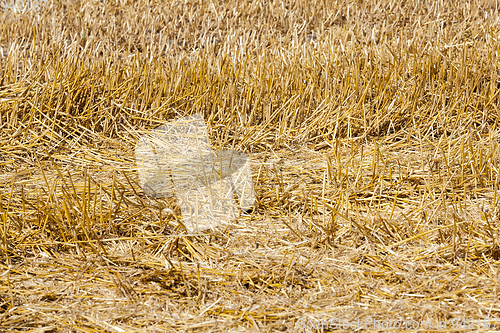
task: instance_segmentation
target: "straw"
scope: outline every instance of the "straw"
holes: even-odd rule
[[[495,331],[482,325],[499,317],[499,135],[498,7],[495,1],[239,1],[48,1],[40,12],[0,11],[0,331],[33,332],[165,332],[191,331],[246,332],[302,331],[305,324],[312,331],[356,331],[324,326],[326,321],[371,322],[379,325],[357,331],[392,331],[380,323],[399,320],[432,321],[433,327],[418,331]],[[238,210],[235,216],[206,231],[190,231],[178,198],[145,194],[134,150],[141,137],[174,120],[201,113],[212,151],[238,151],[249,157],[255,194],[253,210]],[[474,327],[453,327],[451,321],[468,324],[475,319]],[[434,325],[447,320],[447,328]]]

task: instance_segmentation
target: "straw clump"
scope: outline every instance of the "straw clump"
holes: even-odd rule
[[[300,331],[305,319],[314,331],[314,319],[358,321],[446,321],[485,320],[498,318],[499,231],[498,184],[499,146],[498,9],[493,1],[462,2],[330,1],[107,1],[54,2],[48,4],[38,13],[0,12],[0,324],[1,330],[26,331],[279,331]],[[214,149],[236,149],[251,157],[256,203],[253,210],[218,228],[195,236],[183,236],[180,209],[174,198],[147,197],[140,186],[133,151],[139,137],[170,120],[202,112]],[[388,331],[382,327],[369,327],[370,331]]]

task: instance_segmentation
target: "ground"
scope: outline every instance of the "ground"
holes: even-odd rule
[[[281,1],[53,1],[23,11],[0,7],[0,330],[22,332],[139,332],[192,331],[232,332],[319,331],[491,331],[500,328],[499,279],[500,275],[499,220],[499,51],[500,16],[495,1]],[[213,148],[242,150],[251,158],[256,200],[253,210],[202,234],[186,235],[178,222],[182,217],[175,198],[150,198],[140,188],[134,152],[139,137],[170,120],[202,112]]]

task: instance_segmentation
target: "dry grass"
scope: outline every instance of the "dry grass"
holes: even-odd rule
[[[450,320],[496,318],[500,317],[499,176],[500,161],[499,102],[499,9],[496,1],[284,1],[55,1],[38,14],[0,12],[0,330],[40,332],[287,331],[298,331],[298,318]],[[200,236],[185,237],[177,226],[178,208],[173,201],[148,198],[138,186],[133,149],[139,135],[169,120],[203,111],[214,147],[242,149],[253,158],[257,205],[251,214],[241,216],[234,224]]]

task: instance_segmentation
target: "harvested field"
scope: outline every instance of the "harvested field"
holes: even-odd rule
[[[53,0],[38,12],[0,11],[0,332],[146,332],[203,331],[215,332],[390,331],[500,331],[500,179],[500,69],[500,18],[498,1],[349,1],[257,1]],[[139,184],[134,148],[141,135],[173,119],[202,112],[214,149],[237,149],[251,157],[256,201],[253,210],[211,231],[188,235],[177,223],[182,217],[176,200],[146,196]]]

